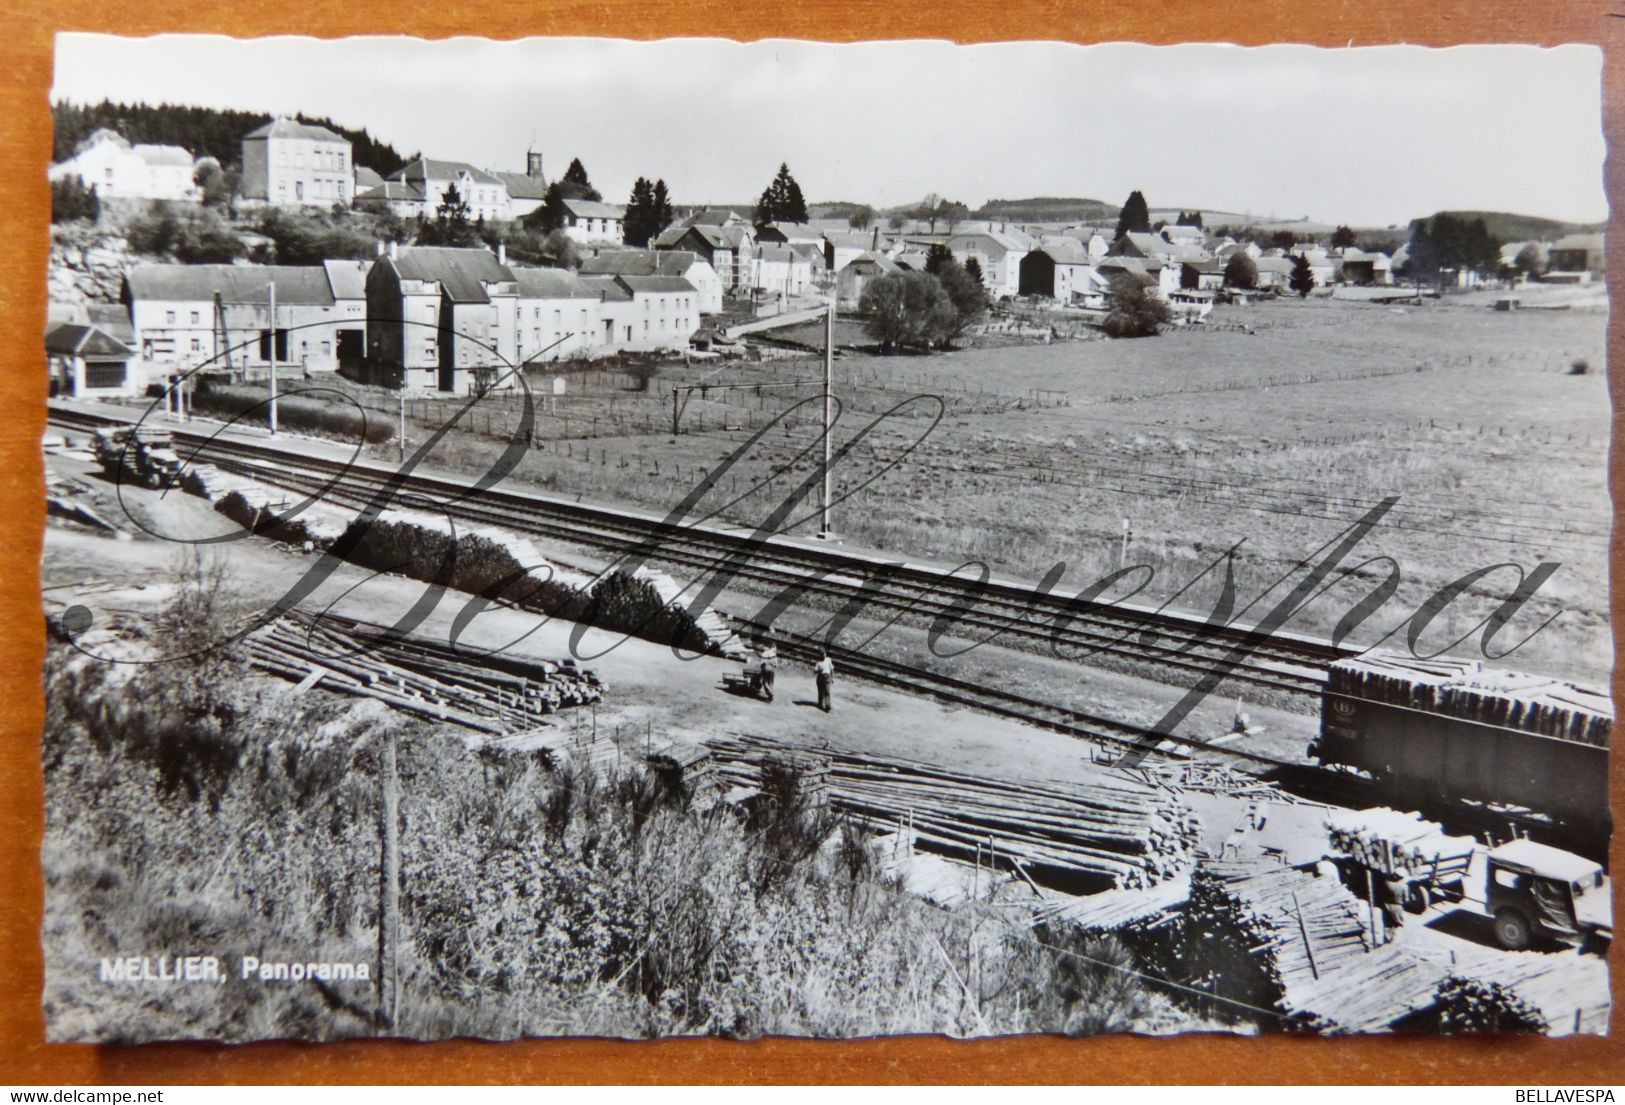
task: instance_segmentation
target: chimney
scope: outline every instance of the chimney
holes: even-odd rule
[[[388,243],[388,254],[390,261],[398,260],[397,243],[393,240]]]
[[[505,242],[498,242],[497,256],[500,265],[506,266],[507,263]]]
[[[385,254],[386,248],[384,241],[380,238],[376,243],[376,250],[375,255],[381,257]]]

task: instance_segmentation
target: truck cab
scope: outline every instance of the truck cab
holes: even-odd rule
[[[1599,865],[1574,854],[1521,838],[1502,845],[1488,852],[1485,891],[1486,912],[1492,917],[1496,939],[1507,949],[1520,950],[1539,940],[1579,946],[1605,944],[1612,936],[1610,880]]]

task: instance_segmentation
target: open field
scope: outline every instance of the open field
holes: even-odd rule
[[[835,527],[850,543],[953,563],[981,559],[995,572],[1034,578],[1065,562],[1056,590],[1077,590],[1118,568],[1125,518],[1131,530],[1127,563],[1149,565],[1157,576],[1139,595],[1205,611],[1219,595],[1220,571],[1188,584],[1230,547],[1242,606],[1389,494],[1400,499],[1345,563],[1367,567],[1300,611],[1288,627],[1323,634],[1393,569],[1378,557],[1392,557],[1401,576],[1393,600],[1348,639],[1402,645],[1407,618],[1442,585],[1500,562],[1562,564],[1497,643],[1497,652],[1556,614],[1558,619],[1505,663],[1601,680],[1611,663],[1605,616],[1608,400],[1602,362],[1606,316],[1598,309],[1495,313],[1481,296],[1400,309],[1317,299],[1218,309],[1209,329],[1172,332],[1157,338],[966,350],[934,357],[841,357],[835,387],[844,408],[836,446],[861,438],[837,465]],[[512,480],[601,500],[671,507],[753,435],[763,433],[690,514],[759,523],[799,488],[805,492],[787,520],[801,533],[815,528],[819,363],[793,358],[751,363],[663,366],[646,392],[630,377],[601,371],[567,376],[566,395],[538,411],[533,443]],[[491,397],[469,416],[476,432],[443,438],[429,463],[467,469],[490,464],[517,422],[518,401]],[[1443,649],[1481,621],[1518,583],[1505,568],[1470,587],[1419,639],[1418,650]],[[701,383],[753,386],[682,397],[682,435],[671,437],[671,387]],[[455,409],[448,401],[419,402],[412,440]],[[1588,375],[1569,374],[1574,361],[1588,361]]]

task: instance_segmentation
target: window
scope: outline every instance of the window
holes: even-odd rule
[[[201,320],[200,311],[194,310],[190,313],[191,324],[200,324]]]
[[[202,347],[201,338],[193,337],[190,343],[190,348],[193,353],[202,353]]]
[[[177,314],[175,310],[166,310],[166,323],[174,324],[177,320]]]
[[[321,341],[320,348],[321,354],[325,357],[331,355],[331,341]]]
[[[125,364],[121,362],[105,364],[86,364],[86,388],[113,388],[122,387],[125,382]]]

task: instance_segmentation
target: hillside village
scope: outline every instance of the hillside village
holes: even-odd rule
[[[1357,227],[1146,202],[1054,199],[809,204],[788,165],[708,197],[675,195],[652,174],[611,203],[581,164],[532,147],[495,166],[400,150],[333,120],[104,104],[57,131],[49,292],[46,558],[47,1001],[60,1039],[291,1036],[1098,1031],[1605,1031],[1608,1016],[1605,764],[1613,711],[1594,683],[1610,671],[1604,259],[1594,227],[1489,211],[1441,211],[1403,226]],[[166,946],[181,906],[264,949],[319,944],[376,971],[331,988],[190,1004],[86,982],[76,963],[121,947]],[[1330,533],[1368,530],[1362,561],[1308,595]],[[275,616],[228,649],[196,648],[273,604]],[[99,665],[100,655],[152,657],[177,626],[180,663]]]
[[[623,353],[727,353],[729,326],[835,302],[842,313],[862,315],[865,289],[888,277],[936,270],[935,256],[949,256],[979,287],[995,314],[1036,307],[1057,319],[1098,326],[1109,310],[1114,281],[1143,287],[1168,308],[1157,317],[1175,324],[1202,321],[1215,304],[1299,292],[1375,298],[1403,285],[1467,288],[1492,280],[1587,283],[1602,272],[1601,234],[1498,244],[1497,265],[1414,273],[1408,241],[1389,252],[1338,234],[1328,243],[1270,234],[1158,221],[1140,228],[973,218],[957,204],[926,211],[824,218],[776,219],[724,207],[662,213],[642,244],[632,244],[626,207],[550,182],[559,206],[550,266],[511,258],[499,228],[533,224],[550,200],[541,152],[526,151],[524,173],[417,155],[386,178],[354,161],[350,141],[324,126],[279,117],[241,136],[240,178],[229,208],[241,217],[273,211],[378,215],[395,234],[376,240],[372,257],[322,256],[319,263],[276,263],[275,242],[244,228],[231,263],[187,264],[94,246],[53,253],[51,356],[56,390],[75,395],[140,395],[152,384],[197,367],[263,373],[272,360],[313,373],[342,370],[388,386],[461,395],[500,367]],[[55,185],[92,195],[97,208],[141,216],[202,208],[212,202],[205,184],[219,164],[174,145],[134,143],[102,127],[49,172]],[[469,228],[465,244],[425,244],[449,204]]]

